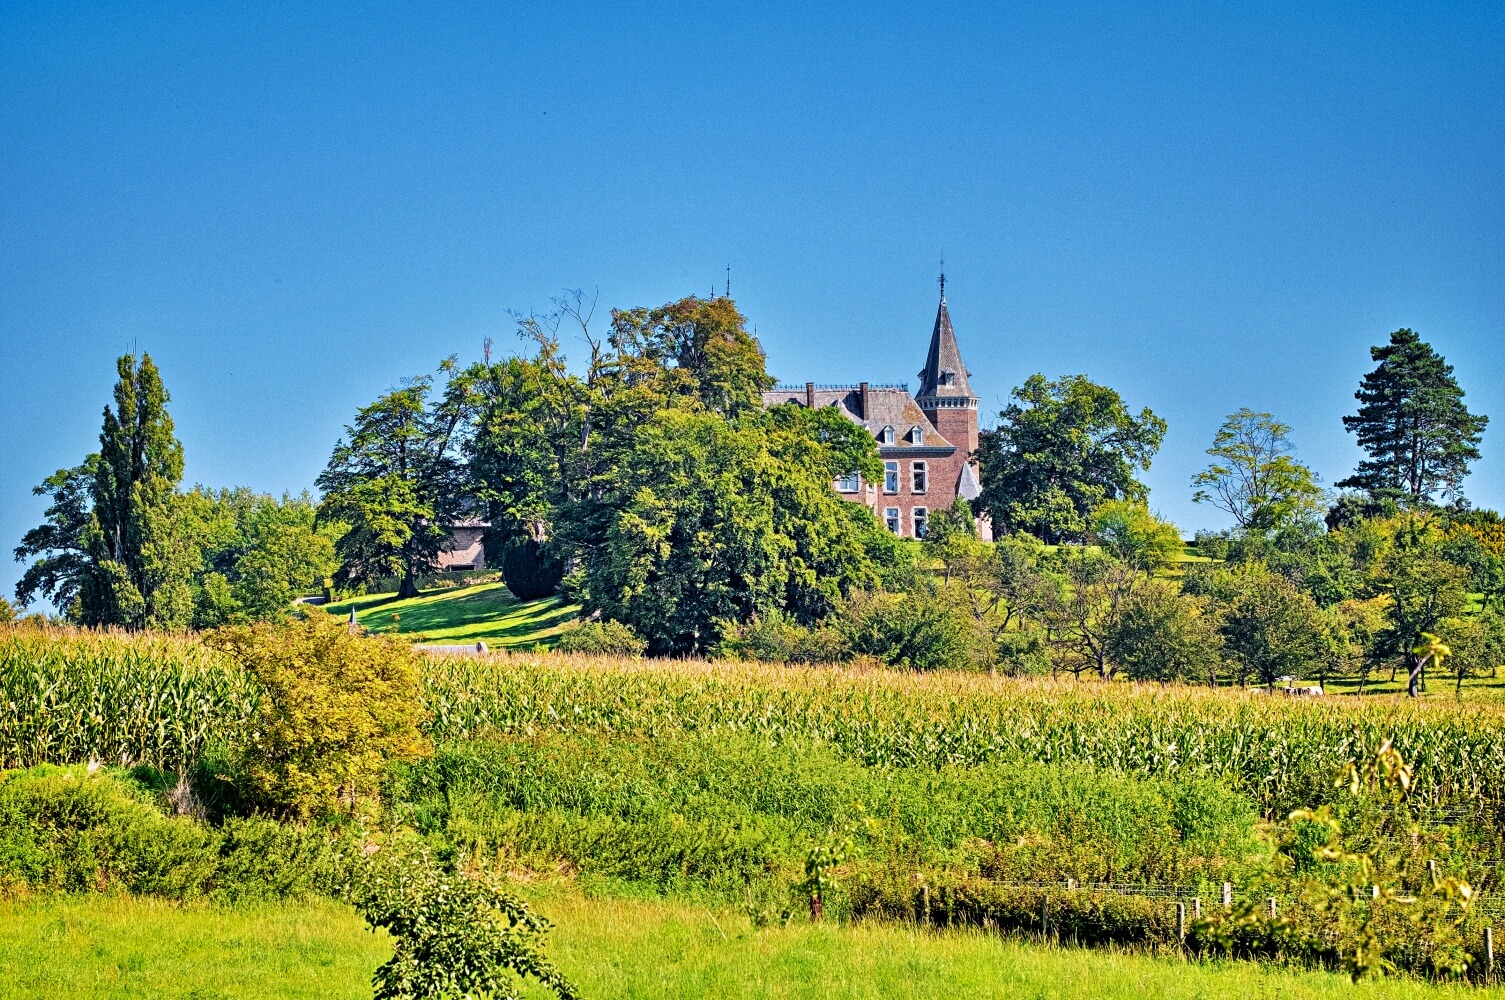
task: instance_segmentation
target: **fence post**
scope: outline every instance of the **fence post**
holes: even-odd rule
[[[1048,935],[1048,895],[1042,897],[1041,921],[1042,931],[1042,937]]]
[[[1195,919],[1201,919],[1202,915],[1202,905],[1200,897],[1195,897],[1193,900],[1193,915]]]
[[[1232,904],[1232,888],[1231,883],[1224,881],[1222,888],[1222,904],[1224,908],[1231,908]]]
[[[1494,977],[1494,955],[1492,927],[1486,927],[1484,931],[1485,959],[1485,972],[1486,982],[1492,981]]]
[[[923,885],[921,891],[923,918],[923,923],[928,926],[931,924],[930,891],[928,885]]]
[[[1066,879],[1066,883],[1068,891],[1076,889],[1076,882],[1074,878],[1069,877]]]
[[[1178,941],[1184,946],[1186,938],[1186,909],[1185,904],[1181,902],[1176,902],[1176,925]]]
[[[1275,897],[1268,897],[1268,908],[1269,916],[1272,921],[1276,919],[1277,913],[1277,903]]]
[[[1435,884],[1437,881],[1437,864],[1435,860],[1427,860],[1427,868],[1429,880]]]

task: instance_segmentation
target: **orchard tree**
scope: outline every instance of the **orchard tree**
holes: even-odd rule
[[[1078,375],[1052,382],[1037,373],[1013,392],[1014,400],[1000,414],[1000,426],[982,435],[978,450],[983,488],[975,506],[1001,531],[1025,531],[1050,544],[1087,538],[1091,512],[1105,501],[1119,499],[1144,500],[1148,488],[1135,478],[1136,471],[1147,470],[1166,432],[1166,422],[1146,408],[1133,415],[1116,392]]]
[[[442,392],[436,395],[432,376],[420,376],[358,411],[316,483],[325,494],[319,508],[319,522],[341,524],[345,530],[335,548],[342,564],[336,576],[341,584],[362,584],[385,578],[400,578],[399,597],[417,596],[417,577],[435,567],[440,548],[457,521],[471,512],[469,482],[462,456],[463,439],[470,426],[473,387],[469,378],[455,376],[453,360],[440,367],[449,380]]]
[[[1361,405],[1356,413],[1342,418],[1346,429],[1356,435],[1359,444],[1369,455],[1349,478],[1336,485],[1364,490],[1374,498],[1396,500],[1414,507],[1458,500],[1470,463],[1480,458],[1479,445],[1488,417],[1471,413],[1463,402],[1464,394],[1446,360],[1408,328],[1391,333],[1389,344],[1370,349],[1378,367],[1364,376],[1355,397]]]
[[[1209,467],[1193,477],[1194,502],[1207,502],[1233,516],[1240,532],[1269,530],[1319,516],[1323,493],[1310,469],[1292,457],[1294,447],[1289,440],[1290,427],[1274,419],[1271,414],[1244,408],[1230,415],[1216,434],[1212,447],[1206,450],[1213,460]]]
[[[1109,638],[1115,633],[1131,596],[1148,578],[1146,574],[1102,551],[1071,546],[1058,549],[1049,567],[1056,575],[1056,584],[1046,596],[1041,615],[1058,657],[1052,657],[1052,665],[1059,663],[1078,677],[1088,668],[1105,680],[1113,679],[1120,667],[1109,654]]]
[[[1414,698],[1420,694],[1425,663],[1415,650],[1422,645],[1424,634],[1438,634],[1443,620],[1461,615],[1467,603],[1468,570],[1446,558],[1442,535],[1435,525],[1425,521],[1408,520],[1396,530],[1394,543],[1384,557],[1379,569],[1378,590],[1390,599],[1387,607],[1388,627],[1381,636],[1375,652],[1390,657],[1392,663],[1403,663],[1408,673],[1408,694]]]
[[[1303,677],[1329,655],[1331,641],[1327,621],[1312,598],[1283,577],[1258,564],[1249,564],[1227,574],[1226,604],[1217,610],[1225,647],[1238,672],[1241,684],[1251,678],[1270,688],[1283,676]]]
[[[1216,619],[1208,612],[1207,602],[1203,599],[1182,594],[1177,586],[1165,581],[1152,580],[1129,595],[1119,616],[1107,633],[1105,654],[1133,680],[1167,682],[1176,680],[1207,678],[1214,687],[1223,646]]]

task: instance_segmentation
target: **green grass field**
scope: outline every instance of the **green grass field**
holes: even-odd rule
[[[418,597],[399,600],[394,593],[368,595],[324,607],[329,613],[347,618],[353,608],[360,624],[377,633],[421,634],[425,642],[447,644],[483,642],[494,648],[548,648],[578,615],[578,605],[564,603],[563,598],[553,597],[519,603],[501,582],[424,590]]]
[[[807,925],[754,929],[741,914],[680,903],[586,898],[572,884],[529,888],[537,908],[555,922],[548,952],[588,998],[734,997],[761,998],[1078,998],[1312,998],[1434,998],[1499,996],[1501,991],[1426,985],[1406,979],[1352,986],[1340,975],[1269,968],[1241,962],[1189,962],[1178,958],[1094,952],[1005,941],[975,932],[920,932],[900,925]],[[391,953],[385,933],[372,934],[351,910],[328,903],[222,908],[94,896],[0,903],[0,998],[175,998],[370,997],[370,974]]]
[[[392,953],[385,931],[373,935],[353,910],[327,902],[235,908],[184,905],[143,898],[90,896],[39,898],[0,903],[0,998],[236,998],[370,998],[370,974]]]

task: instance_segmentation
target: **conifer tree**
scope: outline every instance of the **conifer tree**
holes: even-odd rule
[[[1389,344],[1370,349],[1377,368],[1365,375],[1355,396],[1361,405],[1357,413],[1343,417],[1344,424],[1369,456],[1339,488],[1360,488],[1375,498],[1422,506],[1459,499],[1469,464],[1480,456],[1478,445],[1488,417],[1472,414],[1463,403],[1464,394],[1445,359],[1410,329],[1400,329],[1391,334]]]

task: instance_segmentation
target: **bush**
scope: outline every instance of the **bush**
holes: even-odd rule
[[[717,657],[781,663],[835,663],[850,660],[852,655],[850,644],[838,629],[830,626],[806,627],[776,611],[734,629],[715,650]]]
[[[854,654],[873,656],[890,665],[920,670],[988,667],[994,662],[990,638],[980,634],[973,619],[944,595],[917,590],[902,594],[876,593],[856,593],[836,611],[835,625]]]
[[[389,762],[416,759],[429,749],[419,729],[423,716],[419,654],[406,639],[396,636],[366,637],[327,615],[315,614],[293,622],[235,627],[215,632],[209,642],[233,655],[261,683],[264,693],[249,739],[240,742],[243,770],[252,802],[300,818],[347,808],[375,792]]]
[[[563,633],[555,648],[559,652],[583,654],[641,657],[646,649],[646,642],[635,634],[632,629],[622,623],[610,620],[582,622]]]
[[[123,773],[78,766],[63,768],[46,765],[0,775],[0,894],[8,887],[42,891],[121,891],[180,900],[207,897],[224,902],[284,898],[327,891],[334,880],[334,855],[326,841],[264,818],[230,819],[218,830],[185,817],[167,818],[154,805],[151,789]]]
[[[504,544],[500,553],[499,563],[502,578],[508,589],[519,601],[528,601],[552,595],[558,591],[565,573],[565,562],[552,554],[547,546],[527,536],[512,538]]]

